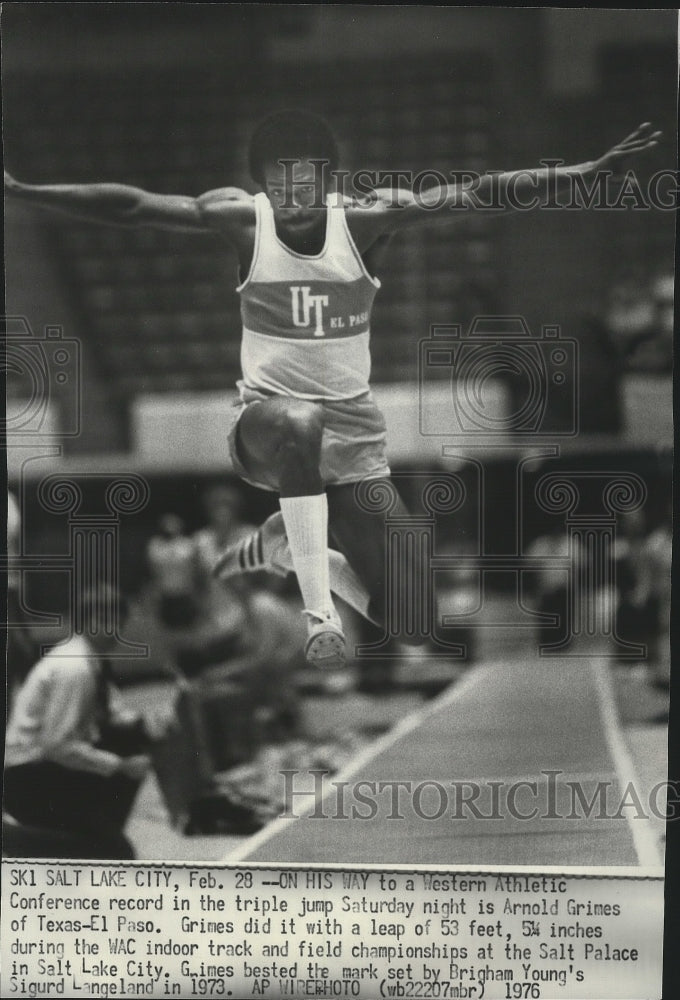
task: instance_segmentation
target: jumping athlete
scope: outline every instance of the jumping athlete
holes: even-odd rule
[[[240,407],[229,438],[233,466],[244,480],[280,495],[280,509],[252,536],[224,552],[215,571],[220,576],[265,568],[296,573],[308,619],[307,659],[321,666],[340,665],[344,659],[344,636],[331,591],[378,624],[385,619],[385,539],[381,522],[355,502],[355,486],[364,479],[390,475],[385,453],[385,423],[370,394],[369,330],[373,301],[380,284],[374,273],[379,254],[391,234],[405,227],[453,219],[490,201],[499,212],[545,201],[578,178],[593,178],[597,172],[618,173],[624,160],[656,144],[659,134],[646,122],[599,159],[580,164],[491,174],[416,195],[403,188],[378,186],[365,197],[345,196],[339,183],[337,143],[324,120],[306,111],[287,111],[269,116],[257,127],[250,142],[250,173],[263,190],[255,196],[231,186],[195,198],[154,194],[121,184],[25,185],[5,174],[6,188],[16,196],[39,207],[59,209],[82,218],[112,224],[217,233],[238,255],[242,323]],[[329,532],[336,548],[329,548]]]

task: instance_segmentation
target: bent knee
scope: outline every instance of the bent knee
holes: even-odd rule
[[[323,429],[323,414],[321,406],[311,402],[301,400],[288,403],[285,407],[281,407],[276,417],[275,426],[277,440],[280,446],[289,445],[301,445],[307,447],[314,445],[320,445]]]

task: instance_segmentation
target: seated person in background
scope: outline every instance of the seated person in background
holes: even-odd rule
[[[147,548],[147,559],[160,619],[165,626],[174,630],[191,626],[195,619],[197,610],[196,593],[198,578],[197,552],[195,542],[186,535],[182,518],[169,512],[160,519],[158,533],[149,540]]]
[[[83,622],[83,631],[51,649],[32,669],[16,697],[6,735],[4,787],[4,808],[18,823],[72,835],[75,857],[98,859],[132,859],[135,853],[122,831],[137,791],[150,766],[150,758],[142,750],[150,740],[141,721],[124,715],[113,703],[106,659],[116,640],[101,625],[111,608],[118,606],[123,620],[127,609],[116,595],[102,587],[102,592],[86,592],[80,599],[80,607],[74,609],[74,620]]]

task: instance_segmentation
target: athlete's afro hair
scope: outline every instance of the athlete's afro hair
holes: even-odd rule
[[[250,141],[249,158],[249,169],[254,181],[264,184],[264,166],[285,159],[302,159],[310,157],[328,161],[328,170],[337,170],[339,158],[337,142],[329,126],[323,118],[313,113],[302,110],[284,110],[269,115],[256,126]]]

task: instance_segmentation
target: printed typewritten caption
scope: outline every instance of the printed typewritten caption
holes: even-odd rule
[[[2,883],[2,997],[87,996],[361,997],[483,998],[640,998],[661,996],[663,917],[662,878],[563,874],[403,870],[395,871],[201,867],[32,862],[5,862]]]

